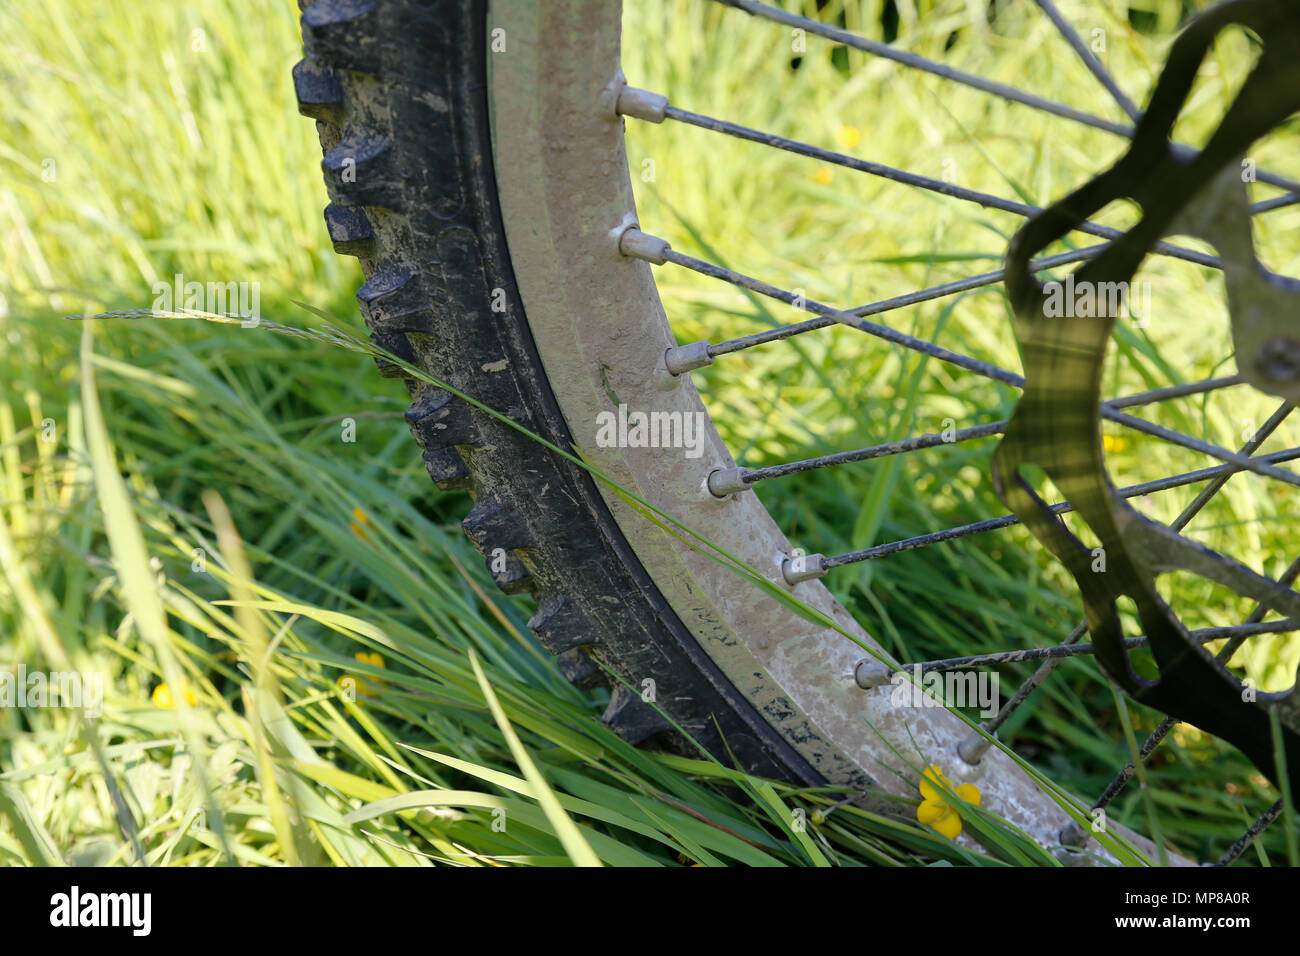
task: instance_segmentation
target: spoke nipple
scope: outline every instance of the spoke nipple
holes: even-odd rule
[[[972,766],[978,765],[992,744],[992,738],[973,730],[959,745],[957,749],[959,755],[964,762]]]
[[[621,92],[628,86],[621,68],[598,96],[598,107],[603,114],[613,118],[619,116],[618,101]]]
[[[687,345],[671,347],[665,353],[665,364],[669,372],[674,376],[713,364],[714,358],[708,353],[713,344],[707,340],[701,340]]]
[[[792,586],[807,580],[818,579],[825,576],[828,571],[825,565],[825,556],[819,553],[810,555],[784,559],[781,566],[782,575],[786,583]]]
[[[625,85],[619,92],[617,100],[616,109],[619,114],[633,117],[657,124],[664,121],[669,99],[665,96]]]
[[[743,481],[743,477],[746,472],[745,468],[737,466],[730,468],[719,468],[709,473],[707,477],[707,486],[710,493],[716,498],[725,498],[733,494],[748,490],[748,485]]]
[[[633,224],[623,231],[619,237],[618,246],[620,253],[625,256],[644,260],[656,265],[665,264],[667,251],[672,247],[664,240],[643,232]]]
[[[867,690],[882,686],[891,683],[893,668],[872,659],[864,659],[855,666],[854,675],[855,681],[860,688]]]

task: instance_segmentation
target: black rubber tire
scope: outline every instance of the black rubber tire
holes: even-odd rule
[[[301,112],[317,120],[330,203],[324,214],[336,251],[359,257],[367,279],[357,297],[372,339],[387,350],[566,449],[573,444],[539,358],[515,286],[496,193],[487,101],[487,3],[476,0],[300,0],[306,56],[292,71]],[[433,481],[444,490],[467,490],[475,500],[463,527],[486,558],[491,575],[506,592],[532,591],[539,605],[529,625],[572,681],[584,687],[607,681],[606,669],[639,688],[653,678],[658,707],[717,757],[754,773],[817,786],[823,779],[735,689],[689,633],[637,560],[587,473],[465,402],[424,382],[407,381],[412,403],[406,416]],[[693,750],[641,696],[615,680],[604,718],[626,741]],[[381,372],[400,375],[400,368],[381,362]]]

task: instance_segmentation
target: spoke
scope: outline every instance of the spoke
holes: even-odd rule
[[[857,307],[848,311],[860,317],[877,315],[940,298],[996,284],[1005,278],[1005,269],[1001,269],[976,276],[950,282]],[[827,327],[836,323],[829,319],[813,319],[776,328],[707,346],[707,353],[710,360],[715,357]],[[1062,265],[1093,258],[1107,248],[1108,242],[1032,261],[1029,268],[1036,273]]]
[[[875,559],[1014,525],[1021,523],[1017,517],[1009,514],[1004,516],[888,543],[861,550],[823,559],[827,569]],[[1116,491],[1122,498],[1133,498],[1211,479],[1230,476],[1244,470],[1236,465],[1222,465],[1121,488]],[[1261,461],[1276,463],[1300,459],[1300,448],[1294,448],[1259,457]],[[1067,501],[1051,505],[1050,511],[1058,515],[1071,512],[1073,508]]]
[[[990,94],[1095,128],[1126,137],[1133,136],[1133,127],[1123,124],[1115,123],[1051,100],[993,81],[824,23],[751,0],[716,0],[724,5],[738,9],[748,14],[799,29],[860,51],[884,58]]]
[[[1136,132],[1132,125],[1116,123],[1024,91],[971,74],[821,22],[752,0],[714,0],[720,3],[760,18],[790,26],[852,48],[902,64],[1078,123],[1131,139]],[[1300,192],[1300,182],[1260,170],[1256,173],[1258,180],[1294,192]],[[1188,160],[1198,155],[1196,150],[1184,144],[1171,144],[1172,151],[1181,159]]]
[[[833,151],[669,105],[663,111],[665,117],[694,126],[855,170],[896,182],[1027,218],[1033,217],[1042,211],[1041,207],[1008,199]],[[1220,258],[1162,241],[1151,246],[1154,253],[1180,259],[1211,268],[1222,269]],[[1116,239],[1124,235],[1123,230],[1104,226],[1085,220],[1073,228],[1078,231],[1103,238]]]
[[[929,433],[875,446],[777,465],[754,469],[743,469],[740,478],[746,485],[805,472],[857,462],[871,460],[947,444],[955,444],[1001,434],[1010,422],[1003,420],[956,430],[946,437],[942,434]]]
[[[1010,421],[1003,420],[956,430],[947,435],[930,433],[869,447],[755,469],[742,468],[737,478],[746,485],[814,470],[885,457],[943,445],[958,444],[1003,433]],[[1242,381],[1237,375],[1161,388],[1113,400],[1104,404],[1113,408],[1138,406],[1239,385]]]
[[[1215,477],[1212,481],[1184,510],[1170,526],[1174,531],[1181,532],[1187,525],[1226,484],[1235,471],[1225,471]],[[1296,406],[1293,401],[1284,401],[1262,426],[1241,447],[1240,454],[1253,455],[1262,445],[1285,421]]]
[[[949,282],[856,307],[847,311],[851,314],[861,317],[878,315],[952,295],[966,292],[996,284],[1005,278],[1005,269],[1000,269],[975,276]],[[769,329],[717,343],[696,343],[696,350],[702,360],[693,365],[691,369],[710,364],[717,357],[835,325],[834,319],[813,319]],[[1038,273],[1063,265],[1094,258],[1108,247],[1108,242],[1032,261],[1029,267],[1031,272]],[[1111,404],[1115,407],[1123,407],[1116,403]]]
[[[910,671],[915,674],[938,672],[1092,655],[1095,651],[1094,645],[1087,643],[1074,643],[1045,647],[988,653],[914,663],[897,669],[872,659],[866,659],[855,669],[855,680],[864,690],[890,683],[893,673]],[[1300,630],[1300,620],[1290,618],[1271,622],[1249,621],[1244,624],[1191,630],[1188,635],[1195,643],[1204,644],[1214,640],[1232,638],[1239,646],[1247,639],[1256,635],[1288,633]],[[1148,646],[1149,640],[1145,635],[1124,639],[1125,649],[1137,649]]]
[[[1277,209],[1300,204],[1300,193],[1294,192],[1254,203],[1250,208],[1251,216]]]
[[[856,315],[810,300],[756,279],[674,251],[665,244],[660,253],[660,261],[672,263],[785,303],[799,306],[810,312],[874,336],[1013,387],[1022,388],[1025,383],[1023,377],[994,365],[935,345],[926,341],[869,321]],[[622,247],[626,254],[627,234],[637,230],[627,230]]]
[[[874,546],[824,559],[824,566],[827,570],[845,565],[878,559],[896,554],[1016,525],[1021,522],[1015,515],[1006,515],[998,518],[989,519]],[[1066,503],[1052,507],[1056,513],[1064,513],[1072,509]]]
[[[1239,465],[1241,469],[1300,487],[1300,475],[1290,470],[1278,468],[1259,458],[1253,458],[1173,430],[1147,422],[1103,405],[1101,409],[1102,417],[1127,426],[1142,433],[1161,438],[1170,443],[1196,451],[1224,462]]]
[[[1208,392],[1244,384],[1240,376],[1234,375],[1169,386],[1111,400],[1102,404],[1114,408],[1134,407]]]
[[[1051,0],[1036,0],[1037,4],[1073,49],[1094,76],[1105,88],[1120,107],[1134,122],[1140,119],[1142,112],[1139,108],[1121,89],[1105,67],[1070,23],[1065,18]]]
[[[1054,658],[1048,658],[1035,671],[1017,690],[1015,694],[1001,707],[996,715],[981,726],[980,730],[972,731],[958,746],[958,753],[966,763],[973,765],[978,764],[993,742],[993,738],[1006,721],[1050,675],[1060,661]],[[1076,644],[1087,632],[1086,623],[1081,622],[1069,633],[1059,646],[1066,647]]]
[[[1254,842],[1265,829],[1281,816],[1284,804],[1279,800],[1260,816],[1248,829],[1217,862],[1215,866],[1229,866],[1238,859]]]

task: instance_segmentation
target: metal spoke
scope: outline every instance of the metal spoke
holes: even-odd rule
[[[891,676],[901,670],[922,674],[975,668],[1092,655],[1096,649],[1089,642],[987,653],[915,663],[896,669],[872,659],[866,659],[855,669],[855,680],[864,690],[891,683]],[[1189,637],[1198,644],[1226,638],[1235,640],[1238,646],[1247,639],[1256,635],[1288,633],[1300,630],[1300,620],[1288,618],[1269,622],[1249,620],[1245,624],[1197,629],[1189,632]],[[1127,649],[1138,649],[1148,645],[1149,639],[1143,635],[1125,639],[1124,644]]]
[[[879,445],[756,469],[742,469],[740,480],[749,485],[759,482],[805,472],[857,462],[871,460],[947,444],[956,444],[1001,434],[1010,422],[1003,420],[956,430],[946,437],[942,434],[929,433]]]
[[[921,339],[869,321],[849,312],[842,311],[742,274],[675,251],[665,245],[660,261],[672,263],[791,305],[796,305],[808,311],[844,325],[1013,387],[1022,388],[1025,383],[1023,377],[992,364],[957,353]],[[625,239],[623,249],[627,252]]]
[[[1016,88],[972,74],[836,27],[751,0],[716,0],[724,5],[735,8],[753,16],[797,28],[840,44],[938,76],[1007,100],[1121,136],[1132,137],[1132,126],[1112,122],[1088,113]]]
[[[1005,269],[1000,269],[975,276],[950,282],[857,307],[847,311],[860,317],[875,315],[996,284],[1005,278]],[[760,332],[715,344],[708,343],[706,349],[710,362],[715,357],[831,326],[836,323],[829,319],[813,319]],[[1093,258],[1108,247],[1109,242],[1092,246],[1033,261],[1030,268],[1036,273],[1059,266]]]
[[[717,357],[828,327],[837,323],[830,319],[811,319],[715,343],[708,342],[694,343],[695,362],[682,370],[690,370],[710,364]],[[975,276],[949,282],[856,307],[847,311],[861,317],[876,315],[996,284],[1005,278],[1005,269],[999,269]],[[1095,245],[1032,261],[1029,269],[1036,274],[1063,265],[1092,259],[1109,247],[1110,242]],[[1300,194],[1256,204],[1252,209],[1263,212],[1265,206],[1272,208],[1300,203]],[[688,348],[680,345],[673,350]]]
[[[825,569],[876,559],[1019,524],[1019,518],[1011,514],[999,517],[879,545],[858,551],[823,559]],[[1236,474],[1244,469],[1234,465],[1222,465],[1120,488],[1116,493],[1125,498],[1133,498],[1211,479]],[[1300,459],[1300,447],[1260,456],[1261,461],[1276,463]],[[1071,512],[1073,508],[1067,501],[1050,506],[1052,512],[1059,515]]]
[[[1051,0],[1036,0],[1037,4],[1073,49],[1096,79],[1101,83],[1124,112],[1134,121],[1139,120],[1143,112],[1121,89],[1105,67],[1070,23],[1065,18]]]
[[[746,485],[814,470],[885,457],[943,445],[956,444],[1001,434],[1009,423],[1008,419],[955,430],[948,435],[930,433],[864,448],[754,469],[742,468],[738,477]],[[1203,393],[1241,384],[1241,379],[1237,375],[1160,388],[1113,400],[1104,404],[1113,408],[1139,406],[1169,399]]]
[[[1059,663],[1059,659],[1049,658],[1043,662],[1027,680],[1021,684],[1014,695],[1001,707],[996,715],[981,726],[980,730],[971,732],[958,746],[958,753],[966,763],[973,765],[978,764],[993,742],[994,736],[1005,722],[1048,677]],[[1086,623],[1080,622],[1059,645],[1064,647],[1076,644],[1087,631]]]
[[[1150,423],[1103,405],[1101,409],[1102,417],[1127,426],[1135,430],[1223,461],[1239,465],[1244,469],[1260,475],[1274,478],[1288,484],[1300,487],[1300,474],[1265,463],[1259,459],[1246,456],[1167,428]]]
[[[1040,207],[1008,199],[862,159],[676,107],[669,105],[664,110],[664,116],[690,125],[801,155],[1000,211],[1028,218],[1042,211]],[[1154,253],[1180,259],[1210,268],[1221,269],[1223,265],[1218,257],[1162,241],[1151,246]],[[1085,220],[1074,228],[1078,231],[1103,238],[1118,239],[1124,231]]]
[[[1284,804],[1279,800],[1260,816],[1248,829],[1217,862],[1215,866],[1229,866],[1239,858],[1268,826],[1281,816]]]
[[[1135,132],[1133,125],[1116,123],[1016,88],[956,69],[926,58],[818,21],[752,0],[714,0],[723,5],[737,9],[756,17],[790,26],[852,48],[902,64],[1075,122],[1131,139]],[[1258,180],[1294,192],[1300,192],[1300,182],[1260,170],[1256,173]],[[1189,160],[1197,155],[1196,150],[1184,144],[1171,144],[1171,148],[1180,159]]]
[[[1110,400],[1102,404],[1115,408],[1124,408],[1150,404],[1176,398],[1200,394],[1242,384],[1242,377],[1234,375],[1169,386]]]
[[[1175,531],[1181,531],[1227,483],[1235,471],[1224,471],[1212,480],[1184,510],[1170,526]],[[1295,402],[1285,400],[1262,426],[1241,446],[1240,455],[1251,455],[1284,423],[1296,406]]]
[[[1300,193],[1293,192],[1267,200],[1256,202],[1249,208],[1252,216],[1268,211],[1300,204]]]

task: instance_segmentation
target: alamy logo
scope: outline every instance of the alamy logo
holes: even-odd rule
[[[152,284],[153,299],[152,310],[157,316],[182,310],[237,317],[243,327],[254,327],[260,323],[260,284],[256,282],[211,282],[185,281],[183,274],[175,274],[171,283],[162,280]]]
[[[97,719],[102,713],[104,678],[103,672],[28,672],[24,663],[20,664],[17,672],[0,671],[0,707],[33,708],[63,708],[84,709],[85,715]]]
[[[68,893],[56,893],[51,898],[50,925],[54,927],[127,927],[132,929],[134,936],[148,936],[151,931],[151,893],[82,893],[77,885],[73,885]]]
[[[684,448],[686,458],[699,458],[703,452],[705,428],[705,412],[658,411],[650,412],[637,411],[629,412],[627,404],[619,404],[617,414],[611,411],[602,411],[596,415],[597,426],[596,443],[598,447],[643,448]]]
[[[893,707],[932,707],[979,708],[980,717],[987,719],[996,715],[999,696],[999,674],[989,671],[923,671],[921,665],[915,664],[908,670],[894,671],[889,682],[893,685],[890,701]]]
[[[1151,288],[1148,282],[1129,283],[1125,281],[1109,282],[1076,281],[1073,273],[1069,273],[1063,282],[1052,281],[1044,285],[1044,316],[1051,318],[1121,318],[1133,320],[1137,328],[1145,327],[1151,315]]]

